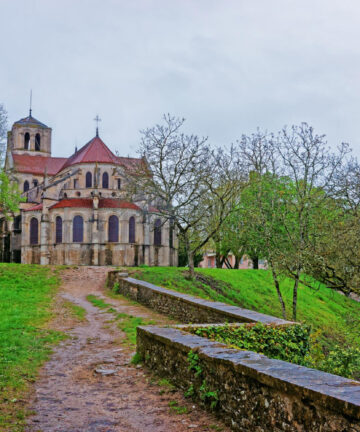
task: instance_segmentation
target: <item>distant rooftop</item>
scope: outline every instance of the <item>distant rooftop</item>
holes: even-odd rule
[[[28,126],[32,126],[44,128],[49,128],[48,126],[36,119],[30,114],[29,116],[21,119],[15,122],[14,125]]]

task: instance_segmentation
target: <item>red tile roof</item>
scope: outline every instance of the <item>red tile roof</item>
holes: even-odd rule
[[[46,167],[48,175],[54,175],[61,171],[61,170],[70,166],[82,163],[106,163],[123,166],[127,169],[134,171],[143,164],[145,169],[144,159],[135,158],[119,157],[113,154],[111,151],[99,137],[95,137],[78,151],[68,158],[50,157],[46,157],[37,155],[17,154],[13,154],[14,167],[17,172],[36,174],[40,175],[44,175]]]
[[[118,164],[118,158],[110,150],[105,144],[99,137],[95,137],[79,150],[70,157],[66,162],[62,168],[81,163],[96,163],[94,162],[105,163]]]
[[[160,212],[157,208],[153,206],[149,206],[149,209],[148,209],[150,213],[160,213]]]
[[[40,175],[44,175],[46,169],[48,175],[55,175],[61,168],[67,159],[66,158],[52,157],[47,157],[36,155],[17,154],[13,154],[14,165],[15,171],[23,173],[28,173]]]
[[[51,206],[50,209],[63,208],[93,208],[93,200],[90,198],[74,198],[70,199],[64,199]],[[99,208],[129,208],[127,209],[141,210],[138,206],[133,203],[125,201],[114,199],[109,199],[105,198],[99,200]]]
[[[75,207],[76,208],[93,208],[93,200],[89,198],[75,198],[71,199],[64,199],[51,206],[50,209],[61,208]]]
[[[24,211],[42,211],[43,207],[43,205],[42,204],[38,204],[33,207],[22,210]]]
[[[100,199],[99,204],[99,208],[125,208],[137,210],[140,210],[140,207],[133,203],[126,201],[104,198],[105,199]]]

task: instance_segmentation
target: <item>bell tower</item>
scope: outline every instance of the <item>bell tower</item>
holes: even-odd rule
[[[47,157],[51,155],[51,137],[52,129],[39,121],[32,116],[32,110],[30,107],[29,116],[19,120],[13,124],[11,131],[8,134],[7,150],[16,154],[23,154],[43,156]]]

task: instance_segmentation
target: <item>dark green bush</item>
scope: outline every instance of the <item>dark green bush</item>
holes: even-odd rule
[[[224,343],[229,346],[239,349],[254,351],[258,353],[263,354],[271,358],[278,359],[302,365],[306,364],[305,356],[309,353],[310,345],[309,346],[310,327],[305,325],[293,325],[284,327],[276,326],[269,326],[258,323],[256,324],[245,324],[240,326],[236,326],[227,324],[223,326],[210,326],[199,328],[189,328],[189,331],[203,337]]]

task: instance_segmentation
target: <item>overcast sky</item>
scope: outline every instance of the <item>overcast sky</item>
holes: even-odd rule
[[[348,0],[187,0],[0,0],[0,100],[8,110],[10,124],[28,114],[30,88],[33,92],[33,116],[53,128],[53,156],[67,156],[94,136],[95,126],[93,119],[97,113],[101,116],[100,135],[109,147],[123,155],[135,155],[140,137],[139,130],[154,124],[167,112],[187,119],[186,130],[208,137],[214,145],[226,145],[236,140],[243,133],[251,133],[257,126],[274,132],[284,125],[307,121],[320,133],[326,133],[330,145],[334,146],[342,141],[349,142],[360,157],[360,0]]]

